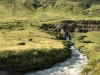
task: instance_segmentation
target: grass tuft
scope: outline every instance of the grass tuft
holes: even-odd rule
[[[17,45],[25,45],[27,43],[23,42],[19,42],[21,43],[17,43]]]

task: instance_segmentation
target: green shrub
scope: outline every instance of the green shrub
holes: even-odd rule
[[[66,47],[70,48],[71,46],[69,41],[63,41],[62,43],[66,49]]]
[[[46,30],[51,29],[56,27],[52,24],[43,24],[39,27],[42,29]]]
[[[17,45],[25,45],[27,43],[23,42],[19,42],[21,43],[17,43]]]
[[[34,52],[33,53],[34,56],[38,56],[40,54],[36,51]]]
[[[83,2],[79,4],[80,7],[84,9],[90,8],[91,7],[91,3],[89,2]]]
[[[64,35],[63,35],[59,33],[59,34],[56,35],[56,38],[60,40],[65,40],[65,39]]]
[[[31,38],[27,40],[30,42],[32,42],[34,40]]]
[[[41,50],[35,49],[22,50],[18,51],[4,51],[0,52],[0,61],[1,59],[0,63],[3,63],[9,71],[10,68],[10,71],[23,72],[23,73],[27,72],[31,71],[29,70],[35,71],[51,67],[52,66],[58,62],[64,61],[65,59],[71,56],[71,52],[68,48],[68,50],[64,49],[55,49],[51,48],[53,49],[39,49]]]

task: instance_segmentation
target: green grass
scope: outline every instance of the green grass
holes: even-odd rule
[[[81,0],[82,1],[78,0],[55,0],[55,2],[52,0],[40,0],[42,1],[36,0],[14,0],[18,2],[15,2],[16,6],[14,4],[13,0],[9,3],[6,2],[9,0],[0,0],[0,10],[1,8],[0,12],[0,51],[12,50],[15,51],[26,50],[30,48],[35,49],[44,49],[44,48],[48,49],[55,48],[57,49],[64,48],[64,47],[61,40],[56,40],[56,37],[47,33],[40,29],[38,24],[44,23],[48,23],[60,21],[65,20],[100,20],[100,2],[96,0],[86,0],[87,1]],[[86,53],[88,55],[89,61],[87,68],[83,71],[85,73],[83,73],[84,75],[87,74],[96,75],[100,74],[99,71],[100,68],[99,63],[100,58],[99,53],[100,39],[99,41],[100,35],[99,37],[100,33],[98,32],[90,32],[86,33],[76,33],[78,34],[74,36],[77,38],[79,38],[79,39],[74,39],[75,44],[76,42],[76,47],[82,52]],[[92,3],[90,7],[88,9],[86,5],[88,2],[89,1]],[[22,24],[18,23],[12,23],[12,22],[20,21],[24,22]],[[80,39],[78,36],[84,36],[88,36],[84,38],[82,37],[80,41]],[[34,52],[33,55],[38,56],[38,52]],[[22,42],[26,43],[23,45],[16,45],[19,43],[24,43]],[[27,64],[25,67],[31,65],[26,62],[23,64]],[[15,61],[14,59],[14,62],[17,61],[17,57]],[[12,61],[7,61],[7,63],[11,62]],[[80,6],[78,5],[82,4],[84,5]],[[23,67],[24,68],[24,65],[20,65]],[[8,64],[8,66],[11,66],[11,63],[10,65]],[[30,42],[29,39],[32,39]],[[52,33],[48,31],[50,30],[47,31],[50,33]],[[47,57],[46,62],[48,59]],[[40,62],[40,61],[41,60],[37,61]],[[95,66],[93,65],[96,64]],[[39,67],[42,65],[38,66]],[[67,44],[66,42],[65,44]],[[58,57],[60,57],[59,55]],[[15,65],[16,67],[16,64]],[[25,70],[26,68],[24,69]]]
[[[0,50],[11,50],[24,49],[33,48],[35,49],[40,48],[38,49],[45,48],[52,48],[50,47],[55,48],[63,48],[63,46],[62,41],[58,40],[55,39],[57,38],[53,35],[51,35],[45,32],[41,29],[37,26],[39,25],[34,25],[34,24],[32,25],[31,23],[27,23],[25,22],[26,24],[16,25],[15,23],[15,26],[13,22],[12,25],[8,23],[8,27],[7,25],[1,25],[2,29],[0,31],[0,41],[1,41],[0,43],[1,47],[0,45]],[[25,42],[26,43],[24,46],[16,45],[21,42]],[[31,43],[29,40],[31,37]],[[9,28],[10,26],[10,30]]]
[[[19,1],[20,0],[15,0],[18,2],[14,2],[17,3],[16,6],[14,4],[12,0],[10,3],[7,3],[7,0],[3,0],[5,1],[0,1],[0,9],[2,9],[2,11],[0,11],[0,19],[1,17],[0,21],[6,21],[21,20],[27,20],[25,19],[30,20],[37,21],[39,22],[40,20],[45,21],[56,20],[61,19],[59,20],[66,19],[73,19],[71,20],[76,19],[74,20],[79,19],[77,20],[81,19],[85,19],[85,20],[89,19],[93,19],[97,20],[100,19],[99,16],[100,18],[100,9],[99,11],[100,7],[100,2],[91,2],[91,5],[88,9],[85,4],[86,3],[90,3],[87,1],[76,1],[78,0],[74,1],[75,0],[71,1],[73,0],[69,1],[71,0],[64,1],[66,0],[56,0],[54,1],[50,0],[52,1],[44,0],[39,1],[37,0],[38,1],[32,0],[27,1],[25,0],[24,2],[21,0]],[[84,4],[84,6],[79,6],[80,4]],[[35,3],[35,6],[32,6],[32,4],[34,5]]]
[[[76,38],[73,38],[73,42],[74,41],[76,45],[75,45],[77,49],[81,50],[79,51],[84,53],[87,54],[89,60],[87,66],[83,71],[83,74],[81,75],[89,75],[87,74],[92,75],[99,75],[100,73],[99,69],[100,71],[100,63],[99,65],[100,61],[100,42],[99,37],[100,39],[100,33],[97,31],[91,31],[93,32],[81,33],[76,33],[74,37]],[[92,42],[87,42],[89,43],[85,42],[81,42],[78,40],[77,39],[78,36],[88,36],[81,40],[84,41],[88,41],[88,40]]]
[[[12,50],[0,51],[0,63],[4,64],[6,67],[7,68],[6,71],[9,71],[10,69],[10,73],[12,71],[26,73],[26,72],[35,71],[43,69],[49,68],[58,62],[60,62],[66,60],[66,58],[70,57],[70,50],[68,48],[58,49],[51,48],[49,49],[35,49],[29,48],[31,49],[25,49],[27,50],[23,49],[22,51],[22,49],[18,51]]]
[[[6,71],[25,72],[24,73],[32,71],[35,71],[52,67],[53,65],[57,63],[65,60],[71,56],[71,52],[69,48],[70,45],[69,42],[66,41],[62,42],[62,40],[57,40],[55,35],[54,34],[53,29],[49,29],[52,28],[52,24],[50,25],[47,24],[47,26],[46,28],[44,24],[44,30],[42,24],[37,25],[33,23],[35,22],[29,21],[13,21],[11,22],[1,22],[0,25],[1,29],[0,30],[0,64],[1,64],[5,65],[6,69]]]

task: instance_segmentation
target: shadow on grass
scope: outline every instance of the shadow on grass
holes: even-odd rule
[[[95,43],[89,40],[83,41],[85,40],[81,40],[78,42],[85,43]]]

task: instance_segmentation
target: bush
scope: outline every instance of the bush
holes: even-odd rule
[[[79,4],[80,7],[84,9],[90,8],[91,7],[91,3],[89,2],[84,2],[83,4],[83,2]]]
[[[51,29],[56,27],[52,24],[43,24],[39,27],[42,29],[46,30]]]
[[[69,41],[63,41],[62,43],[66,49],[66,47],[70,48],[71,46]]]
[[[17,45],[25,45],[27,43],[23,42],[19,42],[21,43],[17,43]]]
[[[56,38],[60,40],[65,40],[65,37],[61,34],[60,33],[56,35]]]
[[[34,40],[31,38],[27,40],[30,42],[32,42]]]
[[[11,50],[13,51],[0,51],[0,61],[1,59],[0,63],[2,64],[2,63],[6,66],[7,70],[19,72],[23,72],[23,73],[31,71],[35,71],[51,67],[52,66],[58,62],[64,61],[65,59],[70,57],[71,56],[71,52],[68,48],[67,50],[65,49],[55,49],[51,48],[53,49],[31,49],[25,50],[15,51]]]
[[[33,53],[34,56],[38,56],[40,54],[36,51],[34,52]]]

